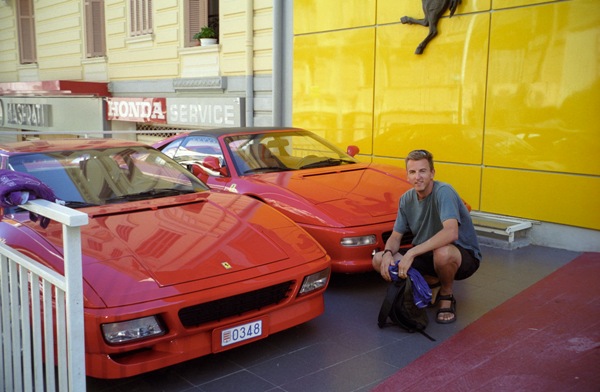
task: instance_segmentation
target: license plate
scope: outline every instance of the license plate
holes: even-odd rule
[[[263,327],[262,320],[259,320],[251,322],[245,324],[230,328],[222,330],[221,333],[221,346],[224,347],[233,344],[238,343],[243,341],[260,337],[263,335]]]

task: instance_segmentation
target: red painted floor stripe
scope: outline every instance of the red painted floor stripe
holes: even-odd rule
[[[600,253],[587,253],[582,255],[491,311],[446,341],[401,370],[374,389],[375,392],[398,391],[471,391],[475,390],[498,391],[600,391],[600,265]]]

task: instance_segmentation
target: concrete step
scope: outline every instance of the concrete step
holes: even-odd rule
[[[496,215],[475,211],[471,211],[471,217],[481,244],[493,247],[510,250],[520,248],[530,244],[527,234],[534,222],[517,218]]]

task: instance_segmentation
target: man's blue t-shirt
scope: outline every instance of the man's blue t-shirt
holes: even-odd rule
[[[412,232],[414,236],[413,245],[421,244],[433,236],[443,228],[442,222],[449,219],[456,219],[459,226],[459,235],[455,243],[466,249],[472,250],[477,259],[481,260],[481,254],[476,233],[469,212],[461,198],[451,185],[442,182],[434,181],[433,192],[423,200],[419,200],[416,191],[412,189],[403,194],[400,200],[398,213],[394,226],[394,231],[401,233]]]

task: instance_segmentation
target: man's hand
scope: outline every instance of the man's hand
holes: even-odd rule
[[[398,276],[403,279],[406,279],[408,271],[412,264],[415,256],[410,251],[410,250],[403,255],[398,264]]]
[[[384,279],[389,282],[391,281],[389,270],[390,265],[395,262],[395,259],[397,252],[393,250],[398,250],[400,246],[403,234],[395,231],[393,231],[391,235],[388,239],[385,244],[385,250],[380,252],[376,253],[373,259],[373,263],[375,270],[379,272]]]

